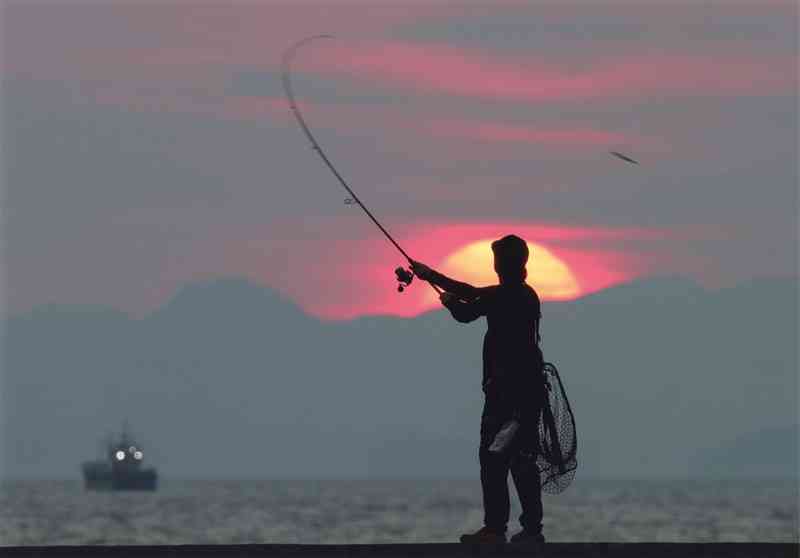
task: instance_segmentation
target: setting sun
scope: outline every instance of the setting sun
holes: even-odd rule
[[[541,298],[550,300],[574,298],[580,294],[580,288],[577,280],[566,264],[549,250],[539,244],[527,243],[531,255],[527,265],[528,275],[526,282],[534,287]],[[497,284],[498,279],[493,266],[492,240],[480,240],[467,245],[454,252],[443,261],[441,266],[442,272],[458,280],[478,286]]]

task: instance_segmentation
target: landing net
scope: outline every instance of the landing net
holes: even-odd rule
[[[539,442],[539,450],[536,459],[536,464],[539,469],[542,491],[551,494],[561,493],[572,483],[577,466],[577,439],[575,421],[566,393],[555,365],[545,362],[543,369],[548,402],[542,409],[538,420]]]

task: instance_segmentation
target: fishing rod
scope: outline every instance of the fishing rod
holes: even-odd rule
[[[282,81],[291,111],[314,149],[322,159],[351,197],[345,201],[349,205],[356,202],[373,222],[411,265],[415,261],[411,258],[374,216],[345,181],[325,154],[320,145],[313,135],[295,101],[291,80],[291,61],[296,51],[302,46],[316,39],[333,39],[334,35],[322,34],[302,39],[289,48],[282,57]],[[410,269],[398,267],[395,272],[398,283],[398,292],[402,292],[412,282],[414,275]],[[443,293],[435,284],[429,283],[438,294]]]

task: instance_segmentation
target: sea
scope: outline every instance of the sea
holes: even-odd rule
[[[471,480],[240,480],[230,481],[162,480],[156,492],[87,492],[80,481],[7,481],[0,484],[0,545],[233,544],[333,544],[455,542],[460,534],[480,528],[483,516],[478,478]],[[577,478],[561,495],[544,494],[544,533],[549,542],[798,542],[798,481],[671,481],[591,480]],[[511,486],[512,506],[509,534],[518,530],[519,506]]]

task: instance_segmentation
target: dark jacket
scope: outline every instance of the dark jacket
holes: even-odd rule
[[[507,412],[521,414],[537,408],[543,394],[543,380],[541,374],[542,356],[538,343],[538,327],[541,316],[541,306],[539,298],[534,289],[524,282],[478,287],[453,280],[441,274],[434,272],[431,282],[460,298],[447,304],[448,309],[456,320],[463,323],[471,322],[482,316],[486,316],[488,325],[483,344],[483,390],[486,395],[488,406]]]

